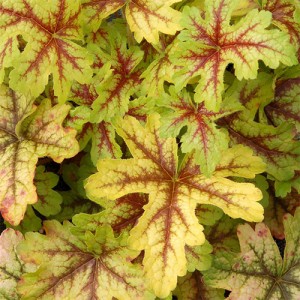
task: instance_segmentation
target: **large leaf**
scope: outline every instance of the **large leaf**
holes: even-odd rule
[[[182,163],[178,167],[177,148],[176,140],[172,138],[164,139],[159,136],[159,121],[157,115],[150,115],[145,129],[141,126],[137,120],[131,117],[126,117],[122,122],[122,127],[118,131],[128,146],[134,158],[125,160],[99,160],[97,167],[100,172],[89,177],[85,186],[89,197],[96,201],[105,196],[113,200],[130,193],[140,192],[149,194],[149,203],[144,207],[145,211],[135,227],[131,230],[130,239],[130,244],[133,249],[145,250],[145,256],[143,261],[146,275],[156,295],[160,297],[167,297],[172,289],[176,287],[177,275],[182,276],[186,273],[186,261],[184,249],[186,244],[191,246],[203,244],[204,240],[203,229],[195,215],[195,208],[197,203],[210,204],[218,206],[234,218],[240,217],[250,221],[257,221],[262,220],[263,209],[257,202],[261,197],[261,192],[250,183],[237,183],[218,175],[207,178],[200,172],[199,168],[195,163],[193,155],[187,155]],[[243,173],[252,178],[257,170],[263,171],[265,167],[261,160],[248,154],[245,162],[253,161],[254,169],[245,167],[248,171]],[[232,175],[229,164],[227,174]],[[221,168],[226,169],[225,163]]]
[[[215,113],[206,109],[203,102],[198,104],[193,102],[189,93],[185,91],[178,94],[171,87],[170,93],[160,97],[156,104],[165,108],[162,112],[163,122],[161,127],[161,131],[164,137],[176,137],[182,128],[187,127],[187,131],[180,137],[181,145],[181,150],[185,153],[196,150],[195,155],[196,161],[201,167],[201,171],[206,175],[211,175],[219,161],[221,157],[221,153],[228,147],[229,138],[226,130],[222,129],[218,129],[214,121],[222,117],[230,114],[240,108],[239,106],[226,100],[219,113]]]
[[[38,96],[44,89],[48,81],[49,74],[52,74],[55,94],[59,99],[60,102],[64,102],[68,95],[73,80],[83,83],[90,79],[92,73],[89,66],[92,62],[91,58],[87,50],[73,42],[74,40],[81,41],[83,37],[81,32],[80,15],[80,0],[55,0],[50,2],[37,0],[31,1],[13,0],[11,1],[1,1],[0,8],[0,20],[1,24],[0,33],[0,53],[2,53],[4,61],[0,66],[0,71],[5,67],[15,67],[10,74],[10,86],[14,89],[24,93],[29,92],[34,96]],[[18,43],[17,38],[19,34],[28,42],[21,55],[16,48]]]
[[[61,162],[65,158],[74,156],[78,151],[78,144],[75,138],[76,131],[65,128],[61,125],[69,110],[69,106],[65,105],[57,105],[52,108],[50,102],[47,98],[42,102],[32,115],[25,120],[24,119],[32,110],[32,101],[31,99],[13,91],[2,85],[0,88],[0,96],[1,100],[0,111],[1,120],[0,121],[0,208],[3,218],[13,225],[18,225],[24,216],[27,204],[34,204],[37,200],[36,188],[33,183],[35,170],[35,166],[39,157],[49,156],[57,162]]]
[[[67,222],[62,225],[56,221],[46,221],[44,225],[46,236],[36,233],[26,233],[25,240],[19,247],[18,252],[25,262],[31,262],[40,268],[34,273],[28,273],[23,276],[19,284],[18,289],[24,298],[39,299],[80,299],[84,300],[95,299],[105,299],[110,300],[114,297],[118,299],[145,299],[145,288],[143,282],[141,268],[137,265],[133,265],[131,262],[140,252],[131,250],[126,247],[126,235],[115,239],[111,228],[107,227],[98,228],[95,235],[87,232],[85,241],[81,241],[75,236],[70,233],[70,229],[74,227]]]
[[[300,220],[300,209],[298,209],[293,217],[290,215],[284,215],[284,225],[286,237],[286,246],[283,261],[280,255],[279,250],[267,226],[262,223],[257,224],[254,231],[248,224],[238,226],[238,235],[241,247],[241,253],[237,255],[228,252],[217,255],[213,266],[205,275],[206,281],[210,286],[227,289],[232,291],[228,299],[233,300],[242,300],[246,298],[261,300],[276,299],[286,299],[295,300],[299,299],[300,291],[300,236],[299,232]]]
[[[19,232],[12,229],[5,229],[0,236],[0,299],[18,300],[20,299],[16,289],[17,283],[24,272],[34,271],[34,267],[30,268],[29,264],[23,263],[18,256],[16,249],[20,242],[23,241],[23,235]]]
[[[273,101],[269,105],[265,107],[265,112],[273,124],[277,126],[285,122],[288,122],[295,125],[298,131],[300,132],[300,78],[287,79],[281,82],[276,86],[275,97]]]
[[[186,7],[183,12],[184,15],[182,23],[185,28],[179,35],[180,42],[178,48],[178,52],[174,62],[184,68],[175,74],[175,79],[177,90],[181,89],[192,79],[200,77],[199,83],[195,89],[196,93],[195,97],[196,103],[204,100],[207,108],[213,110],[217,110],[220,108],[221,96],[224,86],[223,81],[223,76],[225,69],[229,63],[233,63],[236,77],[240,80],[243,78],[248,79],[253,79],[257,76],[258,60],[263,60],[265,64],[271,68],[277,68],[280,62],[287,65],[296,64],[295,50],[289,42],[289,36],[286,34],[275,29],[265,29],[270,25],[272,16],[270,12],[253,10],[251,11],[236,24],[232,25],[230,23],[232,13],[238,2],[237,0],[219,0],[217,1],[206,1],[205,17],[203,17],[200,10],[195,7]]]

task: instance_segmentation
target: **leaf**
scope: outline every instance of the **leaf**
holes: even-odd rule
[[[182,128],[187,127],[187,131],[180,137],[181,145],[181,149],[184,153],[188,153],[195,149],[195,157],[196,161],[200,166],[201,170],[205,175],[210,176],[221,158],[222,151],[224,151],[228,146],[229,139],[226,130],[222,129],[218,129],[214,121],[222,117],[232,113],[240,108],[240,107],[228,102],[221,108],[220,112],[215,113],[206,109],[203,102],[197,105],[192,100],[190,94],[186,91],[177,94],[174,89],[170,87],[170,95],[165,93],[157,103],[158,105],[163,107],[164,109],[161,114],[164,121],[161,127],[161,132],[163,137],[174,137],[178,136]]]
[[[293,215],[297,207],[300,206],[300,196],[296,190],[292,189],[291,193],[289,193],[286,197],[282,198],[280,197],[276,197],[273,192],[269,192],[270,198],[269,205],[265,212],[265,217],[264,222],[269,228],[273,236],[278,239],[284,239],[285,237],[283,225],[283,220],[284,216],[288,213]]]
[[[127,40],[118,34],[110,37],[111,48],[109,54],[104,53],[111,62],[112,74],[109,76],[97,86],[98,97],[92,104],[93,111],[91,117],[91,122],[98,123],[101,121],[111,121],[116,115],[122,117],[128,110],[128,104],[130,96],[136,91],[140,83],[141,70],[137,66],[143,57],[143,52],[138,47],[132,46],[127,46]]]
[[[16,248],[23,239],[23,235],[19,232],[12,229],[6,229],[1,233],[0,238],[0,297],[3,299],[16,300],[20,299],[16,289],[18,282],[23,272],[34,271],[34,269],[29,267],[30,265],[23,263],[17,255]]]
[[[34,182],[37,189],[38,202],[32,206],[41,214],[45,216],[54,215],[59,213],[61,209],[62,197],[60,194],[52,189],[57,185],[59,178],[55,173],[49,172],[45,172],[45,166],[37,166],[36,171]]]
[[[271,24],[271,12],[252,10],[236,24],[230,25],[231,16],[234,9],[237,5],[239,1],[219,0],[217,1],[206,1],[205,17],[202,17],[200,10],[195,7],[186,7],[183,11],[183,15],[182,24],[186,29],[181,32],[178,37],[181,42],[178,46],[178,50],[173,62],[183,68],[176,73],[174,79],[177,91],[181,90],[192,78],[200,82],[196,88],[195,101],[200,102],[204,100],[206,108],[214,111],[218,111],[222,100],[221,96],[224,88],[223,77],[225,69],[229,63],[234,63],[235,74],[238,79],[253,79],[257,77],[258,60],[262,60],[265,64],[271,68],[277,68],[280,62],[286,65],[292,65],[297,63],[295,55],[295,51],[289,42],[288,35],[275,29],[265,29]]]
[[[206,204],[198,204],[196,208],[195,213],[200,223],[204,225],[208,225],[211,226],[215,224],[223,215],[223,213],[221,209],[215,206],[210,205]]]
[[[193,300],[197,299],[202,300],[224,300],[224,291],[219,289],[215,289],[211,288],[205,284],[202,277],[198,271],[197,271],[193,273],[187,273],[187,275],[178,278],[178,284],[176,288],[173,293],[179,300]]]
[[[124,0],[97,0],[99,1],[91,0],[82,0],[83,13],[85,18],[85,23],[90,29],[94,31],[94,32],[98,30],[101,24],[102,20],[106,18],[121,8],[122,8],[125,2]]]
[[[300,102],[299,98],[300,92],[300,78],[295,78],[291,79],[288,79],[281,82],[276,86],[275,98],[269,105],[265,107],[265,112],[272,123],[276,126],[278,126],[283,123],[287,122],[295,125],[298,132],[300,131]]]
[[[28,260],[40,268],[34,273],[28,273],[23,276],[18,286],[18,290],[24,298],[46,299],[53,298],[92,299],[112,299],[113,297],[121,299],[144,299],[145,293],[142,276],[142,271],[138,265],[134,265],[130,262],[137,256],[139,252],[130,250],[126,247],[125,236],[114,239],[112,228],[106,227],[99,228],[94,236],[87,232],[85,241],[81,241],[75,236],[70,233],[70,229],[74,226],[67,222],[62,225],[56,221],[46,221],[44,225],[46,236],[36,233],[27,233],[25,236],[25,241],[19,246],[18,251],[21,257],[25,262]]]
[[[290,36],[290,40],[295,46],[298,51],[298,58],[300,58],[299,45],[300,47],[300,24],[298,19],[298,22],[295,15],[296,11],[296,5],[293,4],[293,1],[287,0],[267,0],[260,3],[261,9],[269,11],[272,13],[272,23],[283,31],[287,32]]]
[[[92,75],[90,67],[92,60],[87,50],[72,41],[81,41],[83,37],[81,30],[80,15],[80,0],[57,0],[50,2],[43,2],[36,0],[25,2],[21,0],[13,1],[2,1],[0,5],[1,22],[0,35],[0,51],[5,59],[0,68],[2,71],[4,67],[14,67],[10,74],[10,86],[17,91],[24,93],[30,92],[33,97],[39,96],[47,84],[49,75],[52,74],[55,94],[58,98],[60,102],[65,102],[70,90],[71,84],[74,80],[83,83],[87,82]],[[17,36],[21,34],[27,43],[21,54],[16,55]]]
[[[248,224],[238,226],[238,235],[241,247],[241,253],[237,255],[229,253],[223,253],[217,256],[212,268],[206,272],[205,277],[207,284],[213,287],[224,288],[231,291],[228,299],[232,300],[250,298],[259,300],[278,299],[288,299],[295,300],[299,298],[300,292],[299,284],[300,260],[300,240],[299,236],[300,210],[298,209],[293,217],[290,215],[285,215],[284,220],[284,226],[286,234],[286,247],[283,262],[280,255],[279,250],[267,226],[262,223],[256,224],[254,231]]]
[[[285,181],[291,179],[294,175],[295,170],[299,169],[300,155],[300,143],[294,139],[294,130],[293,125],[284,123],[277,127],[256,122],[251,120],[247,113],[240,113],[232,117],[230,116],[223,119],[219,124],[227,128],[232,142],[239,144],[243,144],[253,149],[254,153],[263,159],[267,167],[266,171],[277,180],[283,180]]]
[[[79,214],[73,217],[72,221],[77,227],[81,227],[85,230],[94,231],[100,226],[106,225],[110,225],[113,229],[116,234],[120,234],[125,231],[129,231],[133,228],[137,221],[144,212],[143,207],[145,205],[148,203],[148,199],[147,195],[143,194],[129,194],[113,201],[107,202],[109,203],[104,203],[105,207],[104,211],[93,215],[89,214]]]
[[[154,1],[140,0],[131,1],[126,5],[125,12],[126,18],[131,31],[132,31],[137,42],[140,43],[144,37],[149,43],[158,44],[159,40],[159,32],[166,34],[174,35],[178,31],[182,29],[179,22],[181,16],[180,12],[173,9],[169,6],[181,0],[158,0]]]
[[[57,105],[52,108],[49,100],[45,99],[34,112],[25,121],[24,119],[32,110],[32,100],[7,88],[3,84],[0,88],[1,107],[0,105],[0,197],[0,207],[3,218],[14,226],[18,225],[22,219],[26,210],[27,204],[34,204],[37,200],[36,189],[33,182],[34,179],[35,167],[39,157],[50,156],[55,162],[60,162],[65,158],[74,156],[78,151],[78,145],[75,139],[75,131],[65,128],[61,125],[69,110],[69,106],[65,105]]]
[[[158,297],[167,297],[172,289],[176,287],[177,276],[183,276],[186,272],[186,260],[184,250],[186,244],[190,246],[200,245],[204,243],[203,229],[195,215],[196,203],[211,204],[219,207],[234,218],[239,217],[249,220],[257,221],[262,219],[262,208],[257,202],[261,197],[261,192],[251,184],[245,183],[237,183],[219,176],[208,178],[201,174],[191,155],[186,156],[180,167],[178,167],[177,148],[176,140],[172,138],[164,139],[159,137],[159,121],[157,115],[150,115],[145,129],[141,126],[137,120],[131,117],[126,117],[122,122],[122,129],[118,129],[118,134],[124,139],[134,158],[125,160],[113,159],[99,160],[97,167],[99,172],[89,177],[85,186],[89,198],[95,201],[100,200],[103,196],[113,200],[130,193],[149,193],[149,203],[144,207],[145,211],[138,223],[131,231],[129,241],[131,248],[139,250],[145,250],[145,256],[143,261],[145,273],[151,287]],[[253,172],[249,169],[249,175]]]

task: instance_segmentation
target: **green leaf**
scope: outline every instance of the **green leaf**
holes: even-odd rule
[[[4,61],[0,66],[1,73],[4,67],[14,67],[10,74],[10,86],[17,91],[24,93],[30,92],[35,97],[39,96],[43,91],[48,81],[49,74],[52,74],[55,94],[61,103],[66,101],[71,85],[74,80],[83,83],[87,82],[93,74],[90,68],[92,60],[87,50],[75,43],[74,41],[81,41],[83,37],[81,30],[80,15],[80,0],[55,0],[50,3],[36,0],[27,2],[21,0],[1,1],[0,8],[1,15],[0,20],[2,25],[0,29],[0,48]],[[27,41],[24,50],[20,54],[17,48],[17,38],[19,34]]]
[[[178,37],[181,42],[178,47],[178,52],[173,60],[175,64],[182,66],[182,69],[176,73],[174,78],[177,91],[181,90],[192,78],[200,82],[196,88],[195,101],[200,102],[204,100],[206,108],[214,111],[218,111],[222,100],[221,96],[224,88],[223,77],[225,69],[229,63],[234,63],[235,74],[238,79],[253,79],[257,77],[258,60],[262,60],[265,64],[271,68],[277,68],[281,62],[286,65],[292,65],[297,63],[295,55],[295,50],[289,42],[289,36],[286,34],[275,29],[265,29],[270,25],[272,17],[270,12],[264,11],[252,10],[236,24],[230,25],[232,12],[239,2],[236,0],[205,1],[205,16],[202,15],[200,10],[195,7],[185,7],[183,14],[182,24],[186,29],[181,32]]]
[[[84,241],[80,240],[69,232],[72,227],[71,223],[66,222],[62,225],[56,221],[47,221],[43,224],[47,235],[42,235],[38,233],[27,233],[25,236],[25,241],[19,245],[18,252],[23,260],[35,264],[39,269],[34,273],[28,273],[23,276],[18,286],[18,290],[24,299],[42,299],[67,298],[87,300],[92,299],[113,299],[113,297],[121,299],[147,299],[145,296],[145,289],[142,276],[142,271],[140,267],[130,262],[140,253],[136,251],[128,249],[126,245],[126,236],[119,237],[118,239],[114,238],[112,229],[108,227],[104,227],[98,228],[95,235],[87,231]]]
[[[300,270],[300,237],[299,233],[300,217],[300,209],[298,209],[293,217],[290,215],[285,215],[283,219],[286,236],[286,246],[283,261],[280,255],[279,250],[267,226],[262,223],[256,224],[254,231],[248,224],[238,226],[238,235],[241,247],[241,253],[237,255],[229,252],[224,252],[217,255],[212,268],[206,272],[205,277],[207,284],[213,287],[224,288],[231,291],[229,299],[235,300],[250,297],[260,300],[277,299],[288,299],[295,300],[299,298],[300,292],[300,282],[299,278]]]
[[[38,202],[33,205],[34,209],[38,211],[41,214],[45,216],[54,215],[59,213],[61,209],[62,197],[60,194],[52,189],[57,185],[59,178],[57,175],[51,172],[45,172],[45,166],[38,166],[36,169],[35,179],[34,180],[34,184],[36,185],[38,198]]]
[[[69,110],[69,106],[65,105],[57,105],[52,108],[49,100],[45,99],[33,113],[24,120],[24,119],[32,110],[32,101],[31,99],[13,91],[2,85],[0,91],[1,104],[0,109],[0,193],[0,207],[2,215],[6,221],[15,226],[19,224],[25,213],[27,204],[34,204],[37,200],[36,189],[33,182],[34,179],[35,167],[39,157],[50,156],[55,162],[60,162],[65,158],[74,156],[78,151],[78,145],[75,139],[75,131],[63,127],[62,123],[66,116]]]
[[[203,244],[204,238],[202,233],[203,228],[198,222],[194,211],[197,203],[210,204],[220,207],[226,213],[235,218],[240,217],[253,221],[262,219],[262,208],[257,202],[261,197],[261,192],[250,183],[237,183],[218,175],[207,178],[202,174],[196,164],[192,155],[187,155],[181,165],[178,167],[177,147],[176,140],[172,138],[164,139],[159,136],[159,121],[157,115],[151,115],[144,129],[137,120],[131,117],[127,117],[121,122],[122,127],[118,131],[119,135],[124,139],[134,158],[125,160],[113,159],[99,160],[97,167],[99,172],[89,177],[85,186],[88,195],[93,201],[98,201],[105,197],[113,200],[130,193],[149,193],[149,203],[144,207],[145,211],[135,227],[131,230],[129,242],[131,247],[138,250],[145,250],[145,256],[143,262],[146,276],[157,297],[167,297],[172,289],[176,287],[177,275],[183,276],[186,271],[185,245],[194,246]],[[250,168],[246,176],[254,176]],[[251,155],[248,159],[256,161]],[[264,168],[263,162],[260,170]],[[229,169],[228,174],[232,175]]]

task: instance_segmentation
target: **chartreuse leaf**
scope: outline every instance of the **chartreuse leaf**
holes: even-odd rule
[[[197,270],[193,273],[188,273],[184,276],[178,278],[178,283],[176,288],[173,293],[177,298],[179,300],[193,300],[197,299],[206,300],[224,300],[224,290],[212,288],[205,284],[201,275]]]
[[[112,74],[109,76],[97,86],[98,97],[92,104],[93,111],[91,116],[91,120],[96,123],[97,123],[103,120],[107,121],[111,121],[114,116],[123,116],[128,110],[128,104],[130,96],[136,91],[140,83],[141,70],[137,66],[143,57],[143,52],[136,46],[127,46],[127,40],[119,34],[110,35],[110,53],[102,53],[111,61]]]
[[[277,127],[270,125],[263,124],[252,121],[246,113],[240,113],[231,118],[225,118],[224,126],[227,127],[231,140],[235,143],[243,144],[252,148],[254,152],[264,160],[267,166],[266,171],[277,180],[288,180],[292,178],[295,170],[299,169],[300,155],[300,142],[294,139],[295,132],[292,124],[283,123]]]
[[[298,132],[300,132],[300,77],[296,78],[288,79],[281,82],[276,86],[275,94],[275,98],[269,105],[265,107],[265,112],[267,116],[272,122],[274,125],[278,126],[283,123],[287,122],[295,125]]]
[[[146,277],[151,287],[158,297],[167,297],[176,286],[177,275],[182,276],[186,273],[186,261],[184,249],[185,245],[194,246],[204,244],[203,227],[199,224],[195,214],[196,203],[211,204],[219,207],[234,218],[240,217],[250,221],[262,221],[263,207],[256,202],[262,197],[261,192],[250,183],[237,183],[220,176],[204,177],[195,163],[193,155],[187,155],[178,167],[177,147],[176,140],[172,138],[164,139],[159,136],[159,124],[158,115],[154,114],[149,117],[146,128],[142,127],[137,120],[131,117],[127,117],[121,122],[122,128],[119,128],[118,133],[125,141],[133,157],[132,159],[107,159],[99,161],[97,167],[99,172],[88,178],[85,186],[88,196],[97,202],[104,197],[114,200],[127,194],[139,192],[149,194],[149,202],[144,208],[145,212],[139,219],[137,224],[131,231],[129,241],[131,248],[139,250],[146,250],[143,262]],[[254,176],[253,170],[249,169],[247,176]],[[249,160],[257,161],[255,157],[249,157]],[[261,162],[261,172],[265,165]]]
[[[81,240],[69,231],[74,227],[71,223],[66,222],[62,225],[56,221],[47,221],[43,224],[47,235],[42,235],[38,233],[27,233],[25,236],[25,241],[18,246],[18,253],[25,262],[29,261],[40,268],[34,273],[28,273],[23,276],[18,286],[18,290],[24,299],[80,299],[84,300],[95,299],[113,299],[114,297],[118,299],[147,299],[142,276],[142,271],[140,267],[131,263],[131,262],[140,252],[128,249],[126,245],[126,236],[121,236],[115,239],[111,227],[99,227],[94,235],[87,231],[84,240]]]
[[[222,117],[230,114],[240,109],[238,102],[234,102],[226,101],[219,112],[215,113],[206,109],[203,102],[196,105],[192,100],[190,95],[187,91],[183,91],[180,93],[176,93],[174,89],[170,88],[170,94],[165,94],[157,100],[157,105],[162,106],[164,109],[161,113],[163,119],[163,123],[161,127],[161,132],[163,137],[174,137],[178,136],[182,128],[187,127],[187,131],[180,137],[181,145],[181,149],[184,153],[188,153],[195,149],[195,157],[196,161],[200,166],[202,172],[206,175],[211,175],[220,160],[222,152],[228,147],[229,138],[226,130],[222,129],[218,129],[214,121]]]
[[[87,50],[73,42],[74,40],[81,41],[83,37],[81,30],[80,15],[80,0],[55,0],[50,2],[37,0],[26,2],[19,0],[13,1],[2,1],[0,5],[0,21],[2,25],[0,29],[0,53],[4,46],[5,52],[4,63],[0,67],[2,71],[4,67],[12,67],[14,68],[10,74],[10,86],[14,89],[23,93],[29,92],[35,97],[39,95],[44,89],[48,81],[48,76],[52,73],[53,79],[54,91],[60,102],[64,102],[68,95],[73,80],[83,83],[88,81],[92,75],[90,67],[92,60]],[[16,40],[18,35],[21,35],[27,42],[23,52],[16,57]]]
[[[76,131],[65,128],[61,125],[69,110],[69,106],[65,105],[57,105],[52,108],[49,100],[45,99],[31,115],[24,120],[24,119],[32,110],[33,101],[25,96],[15,92],[3,85],[0,88],[0,96],[1,100],[0,109],[0,195],[0,210],[5,220],[15,226],[19,224],[23,217],[26,209],[27,204],[34,204],[37,200],[36,188],[33,183],[35,170],[35,166],[39,157],[49,156],[57,162],[61,162],[65,158],[74,156],[78,151],[78,144],[75,138]]]
[[[40,213],[45,216],[54,215],[59,213],[61,209],[60,205],[62,202],[62,196],[57,192],[52,189],[57,185],[59,178],[55,173],[49,172],[45,172],[45,166],[37,166],[34,181],[37,191],[38,198],[38,202],[32,206]]]
[[[267,226],[262,223],[257,224],[254,231],[249,224],[241,225],[238,228],[238,233],[241,249],[241,254],[235,254],[228,252],[224,252],[217,255],[211,269],[205,272],[206,283],[213,287],[224,288],[231,291],[229,298],[233,300],[251,298],[259,300],[278,299],[288,299],[295,300],[299,299],[300,291],[300,237],[299,233],[300,217],[300,209],[298,209],[293,217],[290,215],[284,215],[284,225],[286,237],[286,246],[283,261],[280,255],[279,250]]]
[[[21,261],[16,251],[16,249],[20,242],[23,241],[23,235],[19,232],[12,229],[6,229],[1,233],[0,238],[0,295],[1,299],[18,300],[20,299],[19,295],[16,288],[17,287],[17,283],[24,272],[30,272],[35,270],[34,266],[32,266]]]
[[[292,65],[297,63],[294,47],[290,44],[288,35],[276,29],[265,29],[270,25],[272,17],[270,12],[264,11],[252,10],[236,24],[230,25],[231,16],[234,9],[240,1],[225,0],[211,1],[205,1],[205,16],[203,17],[200,10],[195,7],[185,7],[183,14],[182,24],[186,29],[181,32],[178,37],[180,41],[177,54],[174,58],[173,62],[183,67],[175,75],[174,79],[177,91],[181,90],[192,79],[196,79],[200,76],[199,83],[196,88],[195,101],[200,102],[204,100],[207,108],[214,111],[219,110],[222,98],[221,97],[224,88],[223,77],[225,69],[229,63],[234,63],[235,74],[238,79],[253,79],[257,77],[258,60],[263,60],[265,64],[271,68],[277,68],[281,62],[286,65]]]

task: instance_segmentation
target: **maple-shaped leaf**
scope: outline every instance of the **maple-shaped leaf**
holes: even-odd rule
[[[277,180],[290,180],[294,175],[294,171],[299,169],[300,155],[300,142],[294,139],[295,134],[293,125],[291,124],[283,123],[277,127],[260,123],[253,121],[247,112],[246,112],[227,117],[221,120],[220,124],[227,128],[232,142],[239,144],[243,144],[253,149],[254,153],[262,158],[265,162],[267,167],[266,171]]]
[[[287,122],[295,125],[298,132],[300,132],[300,81],[300,77],[294,78],[285,80],[279,83],[276,87],[274,100],[270,104],[266,106],[264,110],[267,116],[273,124],[277,126],[283,123]]]
[[[35,97],[39,95],[44,89],[48,81],[49,74],[52,74],[55,94],[58,98],[60,102],[64,102],[68,95],[73,80],[83,83],[88,81],[92,75],[90,67],[92,60],[87,50],[72,41],[81,41],[83,37],[81,32],[80,13],[80,0],[55,0],[50,3],[36,0],[28,2],[20,0],[12,1],[2,1],[0,5],[0,19],[2,25],[0,29],[0,54],[5,52],[4,61],[0,67],[1,71],[4,67],[14,67],[10,74],[10,86],[14,89],[23,93],[29,92]],[[17,38],[18,34],[23,36],[27,43],[22,53],[15,57]],[[12,58],[12,62],[8,63]]]
[[[200,272],[196,271],[192,273],[188,273],[184,276],[178,278],[178,283],[176,288],[173,293],[177,298],[179,300],[193,300],[197,299],[206,300],[224,300],[224,290],[212,288],[205,284]]]
[[[293,3],[293,0],[265,0],[256,2],[260,4],[260,8],[264,10],[272,12],[272,23],[283,31],[287,32],[289,34],[291,43],[293,43],[298,51],[298,58],[300,58],[300,25],[299,18],[297,21],[296,12],[296,4]]]
[[[256,201],[261,199],[261,192],[250,183],[237,183],[220,176],[214,176],[207,178],[200,172],[199,168],[195,163],[193,155],[187,155],[182,163],[178,167],[177,147],[176,138],[163,139],[159,135],[159,118],[157,114],[153,114],[149,118],[145,129],[138,121],[131,117],[125,117],[121,124],[118,133],[125,141],[133,157],[132,159],[107,159],[99,161],[97,167],[99,172],[88,178],[85,186],[88,196],[95,201],[107,197],[112,200],[130,193],[149,193],[149,202],[144,208],[145,212],[139,219],[137,225],[130,231],[130,244],[133,249],[145,250],[144,265],[146,276],[152,289],[158,297],[167,297],[172,289],[176,287],[177,275],[182,276],[186,273],[186,261],[184,249],[186,244],[190,246],[201,245],[204,241],[203,229],[195,215],[196,203],[211,204],[219,207],[234,218],[240,217],[252,221],[262,220],[263,208]],[[249,168],[247,176],[254,176],[253,170]],[[256,158],[249,156],[248,160],[254,160],[255,164]],[[227,173],[230,174],[230,165]],[[260,168],[264,168],[263,162]]]
[[[161,38],[160,43],[160,51],[152,58],[151,62],[144,72],[141,74],[141,78],[143,78],[142,85],[141,85],[143,93],[147,94],[149,96],[154,96],[159,97],[164,91],[164,85],[165,81],[173,83],[172,76],[176,70],[176,66],[171,62],[170,58],[174,53],[176,49],[178,41],[173,36],[170,38]]]
[[[111,48],[109,54],[104,52],[99,49],[100,52],[110,60],[112,70],[112,74],[99,84],[97,87],[98,98],[93,101],[92,105],[93,111],[91,116],[91,120],[98,123],[103,120],[110,121],[117,115],[122,117],[128,110],[128,104],[130,97],[137,89],[140,83],[141,69],[136,67],[143,58],[143,53],[137,46],[127,46],[127,40],[119,34],[114,35],[116,36],[110,36]]]
[[[182,128],[187,127],[187,131],[180,137],[181,145],[181,150],[186,153],[196,150],[195,154],[196,162],[200,165],[202,173],[206,175],[211,175],[219,161],[222,153],[228,146],[229,138],[226,130],[217,128],[217,127],[214,121],[222,117],[230,114],[240,109],[239,105],[228,101],[224,102],[222,107],[218,113],[215,113],[206,109],[203,102],[196,105],[192,100],[190,95],[187,91],[183,91],[179,94],[172,88],[169,89],[170,94],[165,94],[157,101],[157,105],[162,106],[165,108],[162,112],[163,123],[161,127],[161,130],[163,137],[174,137],[178,136]]]
[[[259,300],[278,299],[288,299],[295,300],[299,299],[300,291],[300,237],[299,233],[300,217],[300,209],[298,209],[293,217],[288,214],[284,216],[284,225],[286,237],[286,246],[283,261],[278,248],[266,224],[260,223],[255,226],[255,230],[248,224],[240,225],[237,232],[241,248],[241,254],[235,254],[228,252],[219,253],[216,257],[212,268],[206,272],[205,277],[207,284],[213,287],[223,288],[231,291],[228,299],[232,300],[255,299]]]
[[[62,225],[56,221],[45,221],[44,226],[46,236],[36,233],[27,233],[25,236],[25,241],[19,245],[18,252],[22,259],[38,266],[40,268],[34,273],[28,273],[23,276],[18,285],[18,290],[23,298],[40,299],[53,299],[57,298],[64,299],[106,299],[110,300],[114,297],[118,299],[145,299],[145,288],[143,283],[142,270],[138,265],[134,265],[130,262],[140,253],[137,251],[131,250],[126,247],[126,236],[122,236],[116,239],[111,228],[107,227],[98,228],[95,235],[87,232],[84,241],[71,234],[69,230],[73,227],[70,222],[66,222]]]
[[[83,13],[85,20],[85,22],[86,26],[94,32],[96,32],[99,28],[103,20],[118,10],[123,7],[126,1],[124,0],[82,0]]]
[[[38,202],[32,206],[40,213],[45,216],[54,215],[59,213],[61,209],[62,197],[59,193],[52,189],[57,185],[59,178],[55,173],[49,172],[45,172],[45,166],[37,166],[34,181],[37,191],[38,198]]]
[[[287,65],[296,64],[295,50],[289,42],[289,36],[285,33],[281,32],[276,29],[265,29],[270,25],[272,17],[270,12],[264,11],[252,10],[236,24],[230,26],[231,15],[238,2],[229,0],[218,0],[216,1],[206,1],[205,16],[203,17],[200,10],[195,7],[186,7],[183,12],[183,19],[182,24],[186,29],[181,32],[178,37],[181,41],[178,46],[178,52],[172,62],[183,67],[181,70],[176,73],[174,79],[177,91],[181,90],[191,79],[196,79],[200,76],[199,83],[196,88],[195,101],[199,102],[204,99],[207,108],[214,111],[219,110],[221,102],[221,95],[224,88],[223,77],[225,69],[229,63],[234,63],[235,74],[238,79],[256,79],[259,60],[263,60],[265,64],[271,68],[277,68],[280,62]]]
[[[24,263],[20,259],[17,253],[16,249],[20,242],[23,241],[23,235],[19,232],[12,229],[6,229],[1,233],[0,238],[0,299],[19,300],[20,298],[16,288],[17,287],[17,283],[24,272],[34,271],[34,267]]]
[[[27,204],[34,204],[37,200],[36,189],[33,182],[34,179],[35,167],[39,157],[49,156],[57,162],[61,162],[65,158],[73,157],[78,151],[78,144],[75,138],[75,131],[61,125],[69,110],[69,105],[58,105],[51,107],[50,100],[45,99],[31,115],[24,120],[32,110],[32,106],[33,102],[30,98],[15,92],[3,85],[0,88],[0,97],[1,101],[0,110],[0,194],[0,208],[3,218],[13,225],[18,225],[22,219],[26,209]]]
[[[143,207],[145,205],[148,203],[148,199],[147,195],[143,194],[129,194],[107,203],[104,202],[105,208],[102,212],[93,215],[89,214],[79,214],[73,217],[72,221],[77,227],[81,227],[85,229],[85,230],[94,231],[100,226],[106,225],[110,225],[116,234],[120,234],[124,231],[130,231],[144,212]],[[100,202],[102,205],[103,201]]]
[[[298,192],[294,189],[285,197],[276,197],[272,188],[269,191],[269,205],[265,211],[265,217],[264,222],[269,228],[273,236],[278,239],[285,239],[283,224],[283,218],[286,213],[294,214],[296,208],[300,206],[300,196]]]

